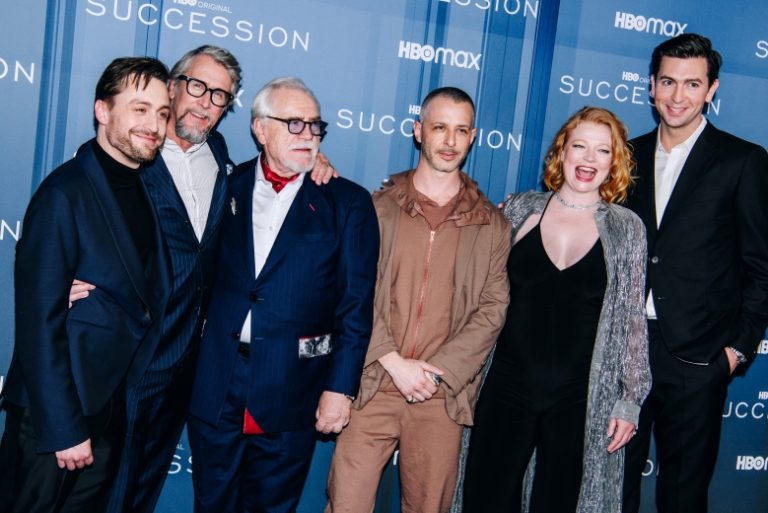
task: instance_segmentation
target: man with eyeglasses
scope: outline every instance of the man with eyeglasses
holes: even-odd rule
[[[127,418],[126,435],[116,482],[111,495],[108,512],[150,513],[154,511],[186,419],[197,350],[212,281],[220,223],[226,207],[226,177],[233,169],[224,139],[215,127],[230,107],[240,87],[241,69],[237,60],[227,49],[205,44],[188,52],[172,67],[168,88],[171,106],[166,139],[159,156],[142,171],[141,177],[157,216],[172,272],[172,290],[161,319],[161,336],[155,343],[144,345],[129,376],[126,394]],[[75,280],[69,301],[83,300],[93,288],[91,284]],[[329,179],[333,170],[324,159],[316,171],[318,181]]]
[[[164,245],[165,258],[170,264],[172,272],[172,290],[158,319],[160,335],[147,344],[143,344],[136,356],[126,386],[126,432],[116,478],[111,494],[107,511],[111,513],[150,513],[154,510],[182,431],[187,412],[198,343],[213,274],[213,264],[218,245],[218,234],[226,196],[226,175],[233,169],[224,139],[214,128],[231,105],[240,85],[241,69],[235,57],[223,48],[207,45],[187,52],[173,67],[168,85],[171,107],[165,142],[158,157],[144,168],[140,178],[157,217]],[[94,285],[75,279],[69,301],[85,301]]]
[[[295,511],[310,465],[317,432],[338,434],[349,421],[351,402],[358,389],[362,366],[371,332],[374,287],[379,244],[377,220],[370,195],[360,186],[341,178],[319,186],[304,176],[313,168],[326,127],[315,96],[300,79],[288,77],[272,80],[257,93],[252,104],[252,131],[263,150],[256,158],[238,166],[229,178],[227,206],[221,230],[221,248],[192,396],[188,432],[192,455],[196,513],[220,513],[250,511],[285,513]]]

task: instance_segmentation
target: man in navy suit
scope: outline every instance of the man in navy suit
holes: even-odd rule
[[[76,157],[59,167],[44,180],[30,202],[24,221],[24,233],[17,246],[15,273],[16,339],[7,385],[3,391],[7,416],[0,453],[0,510],[5,512],[100,511],[104,509],[123,440],[125,383],[137,355],[154,343],[159,333],[156,321],[164,310],[169,286],[164,250],[154,212],[140,178],[144,163],[152,161],[163,142],[169,117],[168,72],[163,64],[152,58],[121,58],[110,63],[96,86],[94,113],[97,129],[96,138],[83,146]],[[67,300],[71,282],[76,275],[97,285],[90,298],[69,308]]]
[[[154,511],[186,419],[201,325],[212,279],[220,222],[224,211],[226,194],[226,176],[232,169],[224,139],[214,128],[230,107],[240,85],[241,69],[235,57],[225,49],[213,46],[202,46],[186,53],[172,68],[168,88],[171,106],[167,137],[159,155],[141,176],[155,211],[164,243],[167,247],[172,275],[172,286],[169,299],[159,320],[160,336],[139,354],[126,391],[127,430],[117,477],[110,498],[108,513],[150,513]]]
[[[237,60],[227,49],[205,44],[188,52],[172,67],[168,89],[171,101],[171,110],[166,141],[159,155],[141,176],[157,216],[164,243],[167,247],[172,273],[172,292],[160,320],[160,337],[144,347],[138,356],[128,383],[126,404],[127,430],[118,473],[107,510],[111,513],[151,513],[156,506],[186,418],[200,334],[212,282],[220,223],[226,207],[226,176],[233,169],[224,139],[214,128],[230,108],[240,87],[241,69]],[[72,300],[83,299],[94,287],[89,283],[80,281],[73,288]],[[333,169],[324,164],[317,169],[318,180],[328,180]]]
[[[369,193],[348,180],[338,179],[320,187],[304,176],[313,168],[326,125],[321,119],[319,104],[311,91],[297,78],[284,78],[271,81],[258,92],[252,104],[252,131],[263,150],[257,158],[240,165],[230,177],[227,208],[222,228],[217,275],[202,339],[200,358],[194,385],[188,430],[193,457],[193,478],[196,511],[218,513],[252,511],[275,513],[295,511],[314,450],[315,431],[339,433],[349,420],[352,395],[356,393],[371,330],[373,293],[379,244],[377,219]]]
[[[141,177],[156,213],[163,242],[167,249],[172,275],[172,287],[166,307],[158,319],[160,335],[139,352],[128,380],[126,394],[126,433],[117,475],[107,511],[111,513],[150,513],[154,510],[186,419],[200,329],[211,283],[219,229],[226,199],[226,175],[233,169],[224,139],[214,128],[230,107],[240,86],[241,72],[239,63],[231,53],[220,47],[204,45],[184,54],[171,70],[168,88],[171,109],[167,127],[167,137],[158,157],[146,167]],[[83,300],[95,287],[79,275],[69,300]]]
[[[651,92],[659,118],[659,128],[632,141],[638,177],[627,202],[646,224],[648,238],[647,307],[650,340],[649,351],[653,387],[641,410],[637,436],[627,445],[624,500],[626,513],[639,511],[640,484],[653,428],[658,462],[656,501],[659,512],[707,512],[707,492],[718,452],[722,414],[730,374],[753,357],[768,322],[768,153],[761,147],[714,128],[702,115],[703,106],[711,101],[719,85],[718,73],[722,59],[707,38],[694,34],[684,34],[660,44],[653,52],[651,67]]]

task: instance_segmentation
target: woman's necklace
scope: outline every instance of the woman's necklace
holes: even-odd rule
[[[566,207],[572,209],[581,211],[590,209],[598,205],[602,202],[602,199],[599,199],[595,202],[589,204],[583,205],[570,203],[565,200],[558,192],[554,192],[555,199],[560,203]]]

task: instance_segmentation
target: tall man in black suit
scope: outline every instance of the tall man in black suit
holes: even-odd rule
[[[656,500],[659,512],[701,513],[707,511],[707,491],[717,457],[722,413],[730,374],[753,357],[768,322],[768,154],[760,147],[717,129],[702,116],[702,108],[711,101],[719,85],[718,76],[721,59],[707,38],[694,34],[684,34],[660,44],[653,52],[651,67],[651,92],[659,118],[658,129],[631,141],[637,163],[637,180],[627,203],[646,223],[648,240],[647,305],[653,387],[642,409],[636,438],[627,446],[624,501],[626,512],[637,512],[640,500],[640,483],[648,452],[652,426],[656,443],[659,472],[657,480]]]
[[[15,272],[16,340],[7,385],[3,391],[7,416],[0,453],[0,510],[4,512],[103,511],[123,442],[125,416],[123,408],[125,381],[143,348],[154,344],[159,334],[156,320],[165,308],[170,281],[157,220],[140,179],[143,164],[153,160],[164,139],[170,110],[166,83],[169,75],[164,65],[152,58],[121,58],[110,63],[96,86],[94,113],[97,129],[96,138],[83,145],[77,156],[59,167],[44,180],[30,202],[24,221],[24,233],[17,246]],[[90,298],[68,308],[67,296],[75,275],[97,285]]]

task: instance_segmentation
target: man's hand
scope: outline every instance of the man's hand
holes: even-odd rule
[[[89,291],[95,289],[95,286],[91,284],[75,279],[71,287],[69,297],[69,308],[71,308],[74,302],[81,299],[88,297]]]
[[[611,440],[607,448],[608,453],[613,453],[618,450],[629,442],[636,432],[636,425],[622,419],[610,418],[607,434]]]
[[[344,395],[336,392],[324,391],[320,398],[316,412],[316,420],[315,429],[325,434],[334,433],[340,433],[345,426],[349,423],[351,412],[351,400]]]
[[[333,167],[327,157],[322,153],[318,153],[315,165],[311,173],[310,177],[315,184],[319,185],[326,184],[333,178],[338,178],[339,174]]]
[[[497,208],[502,211],[506,202],[507,201],[512,198],[513,195],[510,193],[508,193],[506,197],[506,200],[501,202],[497,204]]]
[[[83,442],[71,448],[60,451],[56,451],[55,454],[59,468],[66,468],[71,471],[84,468],[84,467],[92,464],[94,460],[92,452],[90,439],[88,439]]]
[[[730,348],[726,347],[724,350],[726,354],[727,359],[729,366],[729,375],[732,375],[735,371],[739,363],[737,356],[733,352]]]
[[[442,370],[424,361],[411,359],[404,359],[397,352],[392,351],[378,360],[391,377],[396,387],[409,403],[427,401],[438,391],[438,385],[434,383],[426,373],[430,372],[439,376],[445,374]]]

